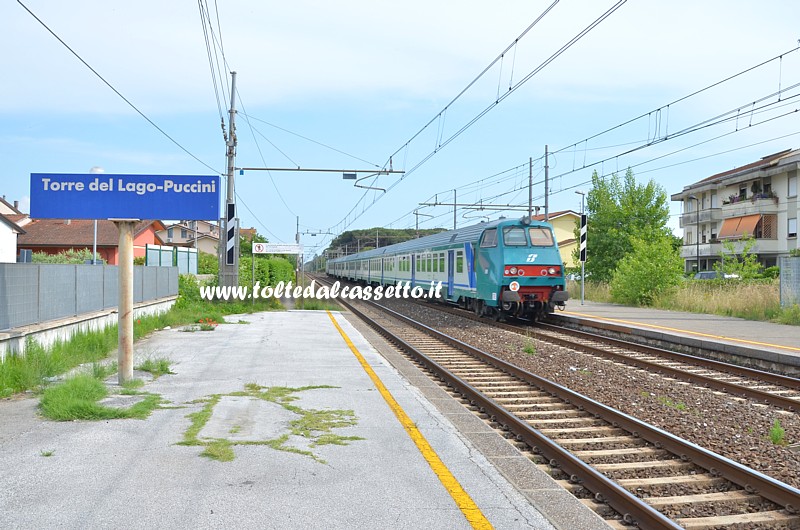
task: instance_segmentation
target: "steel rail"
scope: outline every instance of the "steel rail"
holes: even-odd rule
[[[800,512],[800,490],[729,459],[609,407],[471,346],[379,304],[370,301],[369,304],[417,329],[477,358],[505,372],[589,413],[607,420],[611,424],[647,441],[707,470],[712,474],[730,481],[748,492],[757,494],[781,506],[791,513]],[[674,522],[583,462],[544,435],[498,405],[493,401],[403,340],[385,329],[345,300],[338,300],[377,330],[409,351],[440,378],[451,383],[453,388],[484,408],[490,416],[502,419],[499,423],[511,429],[521,440],[540,451],[542,455],[569,474],[571,478],[577,477],[589,490],[600,494],[603,500],[620,513],[648,527],[659,528],[680,528]]]
[[[793,377],[740,366],[701,357],[628,341],[605,336],[590,332],[578,330],[561,325],[546,323],[538,323],[540,327],[556,330],[568,329],[571,333],[589,340],[595,340],[647,354],[655,355],[690,364],[697,364],[701,366],[745,377],[757,378],[769,383],[795,389],[800,391],[800,379]]]
[[[552,466],[560,468],[571,477],[572,481],[579,482],[595,494],[597,500],[604,502],[623,515],[624,520],[642,525],[646,528],[663,529],[678,529],[682,527],[616,483],[581,460],[540,432],[518,418],[468,383],[452,373],[408,342],[389,331],[348,302],[340,299],[347,308],[391,341],[411,355],[456,392],[464,396],[500,424],[508,428],[516,435],[518,440],[524,442],[546,457]],[[469,346],[377,304],[369,302],[384,311],[388,311],[393,316],[427,333],[432,332],[436,338],[462,351]]]
[[[779,407],[794,412],[800,411],[800,401],[791,398],[738,384],[718,380],[713,377],[691,373],[679,368],[675,368],[656,362],[640,359],[594,346],[573,341],[569,339],[550,336],[538,336],[537,339],[593,354],[612,358],[621,362],[651,371],[661,372],[690,383],[726,392],[735,395],[743,396]],[[627,343],[613,339],[606,341],[604,337],[593,337],[588,340],[611,343],[613,346],[629,348]],[[662,350],[655,348],[645,352],[643,346],[634,351],[658,356]],[[714,368],[724,372],[724,368]],[[682,360],[681,362],[698,362]],[[759,377],[752,374],[748,377]]]
[[[614,359],[646,370],[660,372],[697,385],[752,399],[794,412],[800,412],[800,401],[785,396],[747,387],[739,384],[716,380],[712,377],[695,374],[654,362],[636,358],[631,356],[556,337],[546,336],[536,336],[537,340],[549,342],[588,353]],[[782,386],[800,391],[800,379],[735,365],[622,340],[552,324],[538,322],[537,326],[554,331],[577,336],[586,340],[591,340],[642,353],[689,364],[696,364],[703,368],[712,369],[738,376],[758,379],[766,383]],[[519,334],[525,327],[503,322],[492,322],[468,312],[445,306],[432,308]]]

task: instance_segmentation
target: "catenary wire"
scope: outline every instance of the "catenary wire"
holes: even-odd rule
[[[203,161],[191,152],[166,132],[154,122],[112,85],[77,53],[46,24],[25,5],[21,0],[16,1],[21,6],[54,37],[66,48],[97,77],[126,103],[151,125],[174,144],[191,157],[202,165],[218,174],[222,173]]]

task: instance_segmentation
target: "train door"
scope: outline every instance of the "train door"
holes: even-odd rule
[[[453,299],[454,283],[455,256],[455,250],[448,250],[447,254],[447,299]]]
[[[416,254],[412,253],[411,254],[411,284],[412,288],[415,284],[416,268]]]
[[[386,260],[386,258],[379,258],[380,262],[380,284],[383,285],[384,283],[384,264]]]

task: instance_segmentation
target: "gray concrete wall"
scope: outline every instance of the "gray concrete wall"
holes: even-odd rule
[[[118,303],[117,266],[0,263],[0,331],[57,320],[117,307]],[[134,302],[142,302],[178,295],[178,267],[134,267]]]

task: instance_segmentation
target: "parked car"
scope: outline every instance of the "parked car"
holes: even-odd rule
[[[717,271],[702,271],[695,274],[694,279],[697,280],[704,280],[727,279],[739,279],[740,277],[735,274],[724,274]]]

